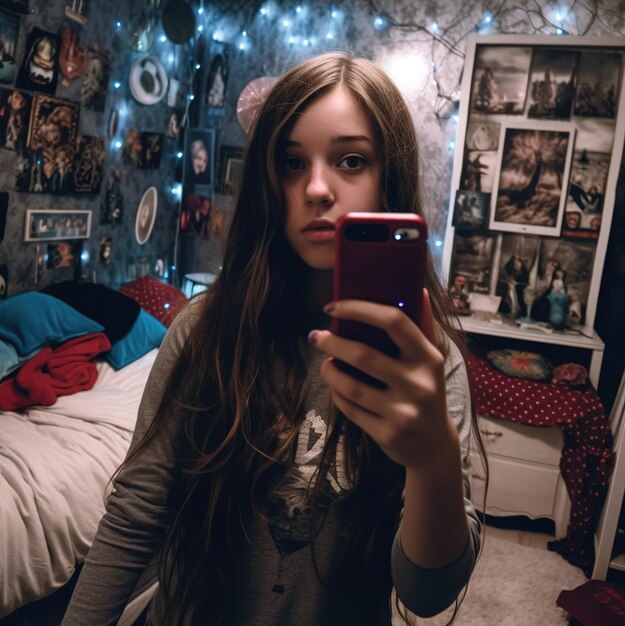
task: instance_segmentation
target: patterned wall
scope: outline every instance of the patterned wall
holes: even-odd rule
[[[411,0],[347,0],[333,5],[338,9],[333,16],[329,3],[313,0],[301,3],[302,10],[297,14],[296,3],[269,1],[264,5],[269,11],[259,11],[260,3],[217,0],[200,4],[205,10],[198,23],[230,44],[225,105],[221,111],[195,111],[197,124],[216,130],[216,157],[224,146],[244,147],[246,137],[236,117],[238,95],[253,78],[278,75],[294,62],[327,49],[342,49],[376,60],[392,74],[404,92],[413,113],[421,146],[423,190],[434,253],[441,252],[446,222],[456,126],[452,118],[459,95],[467,34],[476,31],[490,33],[554,34],[557,24],[575,34],[623,36],[623,19],[608,0],[598,0],[596,14],[581,6],[560,17],[547,2],[538,2],[534,8],[544,6],[544,16],[532,16],[519,3],[501,2],[495,16],[484,12],[484,4],[476,0],[415,3]],[[0,243],[0,271],[5,264],[9,274],[9,295],[74,276],[74,270],[42,270],[35,284],[37,244],[23,242],[26,208],[83,209],[94,211],[91,237],[84,243],[89,255],[81,270],[83,276],[116,286],[143,271],[152,271],[158,258],[169,269],[177,263],[177,274],[170,272],[170,280],[177,282],[188,271],[217,271],[232,197],[221,193],[219,176],[214,185],[189,191],[211,198],[211,218],[199,234],[184,234],[175,241],[179,202],[171,190],[179,167],[176,141],[164,137],[159,169],[142,169],[123,163],[121,151],[107,140],[103,187],[99,194],[39,194],[15,192],[16,152],[0,148],[0,190],[10,193],[4,239]],[[105,135],[111,107],[120,110],[119,139],[128,129],[164,133],[171,111],[165,100],[149,107],[134,101],[127,86],[131,64],[143,54],[131,46],[133,27],[147,11],[155,25],[155,41],[149,52],[161,58],[170,77],[180,80],[183,93],[191,87],[205,89],[213,43],[203,36],[205,50],[160,41],[163,0],[121,2],[117,0],[88,1],[87,23],[77,26],[82,48],[94,42],[111,51],[111,77],[103,113],[81,107],[78,129],[82,134]],[[622,369],[625,339],[613,311],[622,309],[625,275],[624,216],[625,184],[622,170],[597,317],[597,329],[607,343],[606,368],[619,373],[606,378],[609,398]],[[21,61],[32,26],[58,33],[65,20],[65,0],[30,0],[31,14],[22,16],[16,54]],[[145,188],[155,184],[160,196],[154,231],[144,246],[136,243],[134,226],[137,207]],[[113,170],[121,170],[120,190],[125,202],[122,224],[100,224],[106,181]],[[59,85],[55,95],[80,101],[81,79],[67,86]],[[99,244],[109,236],[113,246],[109,265],[99,261]],[[385,18],[375,26],[374,8]],[[117,79],[121,84],[118,90],[112,86]],[[200,3],[190,2],[196,12]],[[193,70],[199,60],[202,68]]]
[[[18,151],[0,148],[0,190],[8,193],[8,209],[4,237],[0,244],[0,272],[4,268],[8,273],[8,295],[40,287],[52,282],[73,278],[76,274],[75,268],[47,269],[47,255],[49,241],[24,242],[26,213],[28,209],[45,210],[87,210],[92,212],[91,236],[83,242],[83,261],[78,271],[82,277],[117,286],[148,268],[152,271],[158,258],[167,265],[172,263],[177,206],[171,190],[176,164],[176,141],[163,137],[159,169],[141,169],[123,162],[123,149],[115,147],[115,142],[124,140],[125,133],[131,129],[162,134],[166,128],[169,110],[165,98],[157,104],[147,106],[138,102],[131,95],[128,84],[130,66],[144,54],[131,47],[130,26],[142,15],[143,5],[139,2],[124,3],[112,1],[84,2],[86,20],[84,24],[66,16],[66,6],[73,3],[62,0],[30,0],[30,14],[19,16],[20,28],[16,51],[17,65],[28,55],[31,29],[36,28],[57,35],[64,24],[70,25],[79,38],[71,53],[80,60],[82,48],[87,60],[83,74],[65,85],[60,74],[57,87],[50,95],[77,103],[80,107],[77,128],[79,134],[103,138],[105,152],[101,187],[98,193],[36,193],[15,191],[18,168],[23,167]],[[158,207],[152,235],[143,246],[135,239],[135,219],[138,205],[145,190],[153,185],[158,189]],[[100,224],[107,185],[113,171],[120,171],[119,190],[124,203],[121,223]],[[90,69],[89,58],[97,53],[104,57],[107,51],[110,58],[110,74],[106,93],[89,101],[94,75],[101,66]],[[159,41],[158,36],[149,52],[161,57],[171,76],[183,77],[177,69],[181,64],[178,55],[169,59],[174,46]],[[113,138],[107,137],[111,109],[119,110],[118,132]],[[112,246],[108,264],[100,260],[100,241],[110,237]],[[0,89],[14,90],[13,84],[0,82]],[[40,88],[34,84],[35,89],[23,89],[27,96]],[[119,21],[127,27],[118,31],[115,24]],[[0,7],[14,1],[5,0]],[[121,85],[116,89],[114,85],[118,80]]]

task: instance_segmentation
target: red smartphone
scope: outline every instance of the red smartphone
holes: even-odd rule
[[[335,258],[334,277],[334,300],[359,299],[399,307],[418,325],[420,320],[427,240],[427,225],[421,216],[410,213],[347,213],[337,221],[334,245]],[[399,356],[399,349],[382,329],[358,322],[333,318],[332,332],[341,336],[366,343],[392,356]],[[337,362],[338,366],[360,379],[378,387],[383,386],[380,382],[344,363]]]

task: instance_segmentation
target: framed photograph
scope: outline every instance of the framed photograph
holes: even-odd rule
[[[122,159],[125,164],[131,165],[143,169],[159,169],[162,153],[163,133],[144,132],[132,129],[128,131],[124,137],[124,141],[122,151]]]
[[[204,104],[211,110],[223,111],[225,106],[225,101],[229,75],[230,71],[230,45],[222,42],[213,41],[211,43],[208,63],[204,66],[208,68],[208,72],[206,77],[205,90],[206,95]]]
[[[180,233],[190,236],[207,236],[209,232],[209,223],[211,214],[212,202],[211,198],[200,195],[185,188],[183,195],[180,217]]]
[[[31,109],[32,98],[31,94],[17,90],[7,89],[0,89],[0,147],[10,150],[21,151],[26,147],[28,135]]]
[[[610,153],[612,134],[605,129],[603,120],[592,118],[586,118],[580,121],[573,158],[562,232],[563,237],[593,238],[597,239],[601,228],[607,178],[610,165]]]
[[[39,93],[34,94],[27,143],[27,147],[35,151],[41,151],[44,155],[44,169],[48,160],[53,166],[56,151],[63,147],[73,145],[77,134],[78,120],[80,105],[76,102]]]
[[[578,81],[578,87],[576,91],[574,113],[578,116],[600,117],[612,119],[616,117],[617,105],[619,95],[619,82],[622,69],[622,54],[609,51],[591,50],[586,50],[580,53],[580,59]]]
[[[0,48],[0,83],[9,84],[13,84],[17,73],[17,46],[19,35],[20,25],[18,16],[0,8]],[[0,6],[6,6],[7,2],[0,2]]]
[[[501,235],[498,253],[497,281],[495,287],[495,295],[501,297],[499,311],[513,317],[527,317],[527,308],[524,290],[534,282],[533,276],[539,255],[540,243],[540,237],[505,233]]]
[[[207,185],[209,186],[213,185],[214,177],[214,167],[215,133],[214,129],[186,129],[184,135],[183,180],[185,184]]]
[[[29,242],[77,239],[88,239],[91,232],[92,211],[86,210],[30,210],[26,211],[26,220],[24,241]]]
[[[107,95],[107,90],[110,77],[110,69],[111,63],[109,50],[93,41],[88,47],[86,53],[86,61],[82,76],[80,96],[81,104],[86,108],[100,112],[104,111]]]
[[[625,40],[621,37],[518,35],[470,35],[467,42],[458,119],[457,138],[442,264],[448,287],[462,306],[466,296],[498,300],[499,310],[520,322],[522,332],[533,320],[550,323],[548,294],[565,290],[571,298],[566,317],[569,329],[593,336],[595,317],[625,142]],[[475,231],[470,227],[476,202],[490,193],[487,224]],[[465,320],[466,329],[477,328],[471,319]],[[471,208],[469,194],[477,194]]]
[[[468,125],[465,144],[467,150],[474,151],[493,151],[498,149],[500,132],[500,124],[496,122],[480,119],[471,120]]]
[[[488,193],[492,192],[497,162],[497,153],[493,151],[476,151],[466,150],[463,163],[460,186],[462,190]]]
[[[490,200],[490,194],[462,190],[456,192],[456,201],[454,206],[453,225],[464,230],[471,229],[483,229],[488,227]]]
[[[225,194],[233,194],[238,187],[242,179],[243,159],[244,149],[238,146],[220,145],[219,155],[217,181],[217,192]]]
[[[79,241],[64,241],[54,244],[47,244],[47,256],[46,269],[58,269],[73,268],[77,270],[81,267],[81,256],[83,248],[83,242]]]
[[[568,180],[574,142],[574,127],[565,123],[535,121],[530,123],[518,123],[512,126],[503,126],[498,157],[498,167],[491,201],[492,205],[489,225],[490,229],[530,234],[559,236],[566,202],[566,184]]]
[[[555,119],[568,120],[571,116],[577,78],[577,69],[579,54],[573,50],[563,50],[555,48],[541,48],[534,51],[532,61],[528,102],[528,117],[532,118]]]
[[[491,289],[492,266],[497,238],[497,234],[486,231],[478,232],[463,232],[457,231],[450,273],[450,285],[457,284],[456,276],[464,276],[464,287],[469,293],[489,294]]]
[[[497,114],[520,114],[524,112],[529,71],[532,55],[532,48],[528,46],[486,46],[479,46],[475,56],[475,63],[472,80],[471,105],[471,110],[478,113]]]

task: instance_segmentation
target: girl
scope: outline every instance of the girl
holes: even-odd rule
[[[467,374],[447,315],[448,300],[428,263],[421,330],[396,308],[360,301],[331,302],[334,222],[347,211],[419,211],[417,148],[411,116],[397,88],[374,63],[342,54],[328,54],[299,63],[274,86],[259,112],[248,147],[243,180],[225,252],[222,271],[209,295],[193,300],[176,319],[163,344],[146,387],[131,450],[121,469],[65,619],[65,626],[111,624],[119,617],[138,579],[152,557],[157,554],[159,586],[148,612],[148,624],[309,624],[390,624],[392,588],[405,606],[422,616],[434,615],[450,605],[468,581],[479,549],[479,524],[469,498],[467,452],[471,413]],[[328,331],[331,316],[357,320],[382,327],[402,350],[397,360]],[[348,362],[387,384],[383,391],[361,383],[333,365],[334,358]]]

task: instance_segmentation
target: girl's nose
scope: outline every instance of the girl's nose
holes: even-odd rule
[[[310,168],[309,177],[307,181],[305,190],[307,204],[313,204],[331,205],[334,201],[334,196],[330,179],[327,167],[321,164],[313,164]]]

